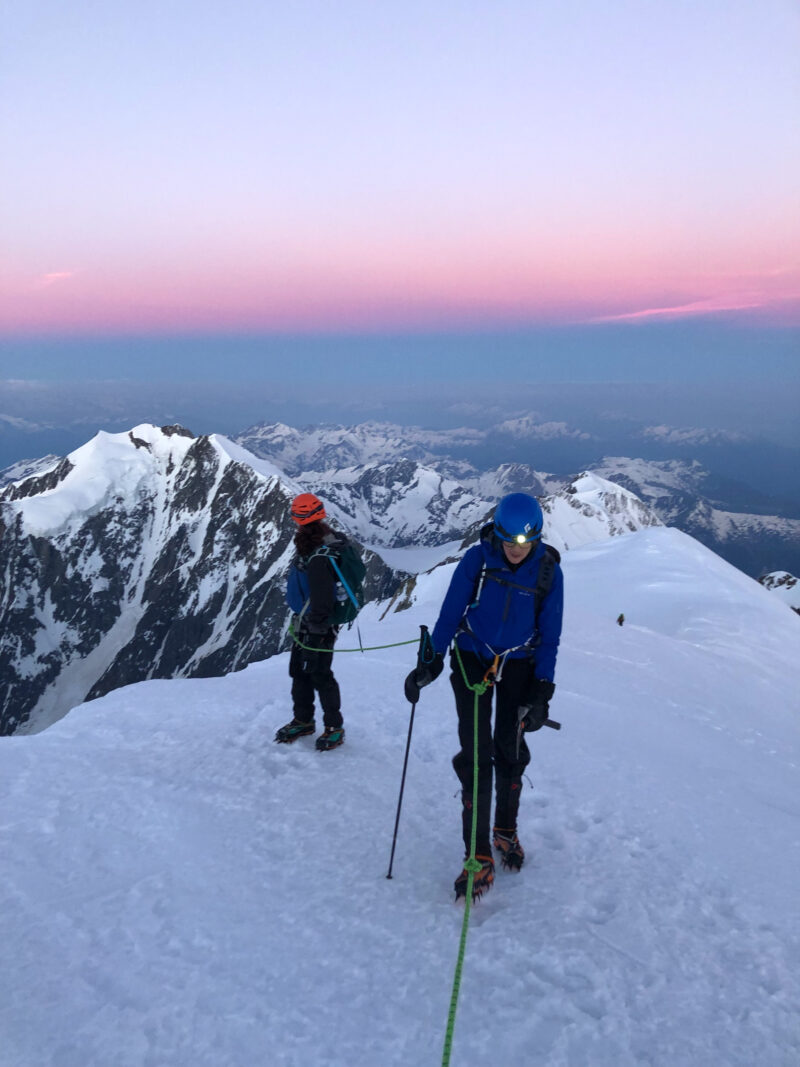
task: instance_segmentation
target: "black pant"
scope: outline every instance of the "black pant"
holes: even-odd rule
[[[527,702],[535,672],[533,658],[509,659],[504,664],[499,681],[478,698],[478,806],[476,853],[490,855],[490,824],[493,766],[495,773],[496,800],[494,825],[501,830],[513,832],[516,828],[522,775],[531,757],[525,738],[521,737],[517,753],[518,726],[517,709]],[[474,764],[475,693],[467,687],[455,654],[451,654],[451,683],[455,696],[461,749],[453,759],[453,765],[462,785],[463,816],[462,821],[465,849],[470,850]],[[459,650],[468,681],[471,685],[482,680],[491,663],[474,654]],[[495,701],[495,723],[492,731],[492,710],[493,694]]]
[[[311,673],[302,671],[303,649],[294,643],[290,656],[289,673],[292,680],[291,692],[293,703],[294,717],[301,722],[310,722],[314,719],[315,711],[314,697],[317,692],[323,713],[323,722],[326,729],[336,728],[342,725],[340,689],[332,671],[333,652],[321,652],[318,658],[318,669]],[[298,635],[303,643],[311,647],[316,647],[314,635]]]

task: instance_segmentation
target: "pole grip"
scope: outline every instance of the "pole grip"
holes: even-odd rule
[[[420,624],[420,636],[417,655],[417,667],[421,668],[426,665],[426,661],[425,656],[428,649],[432,650],[428,628],[425,624]]]
[[[561,723],[555,720],[547,719],[544,724],[546,726],[556,730],[561,730]]]

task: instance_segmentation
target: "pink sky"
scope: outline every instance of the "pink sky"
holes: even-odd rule
[[[188,265],[59,269],[35,276],[5,277],[0,309],[0,329],[10,332],[197,330],[202,329],[388,329],[536,323],[550,324],[693,317],[730,311],[779,325],[800,324],[800,269],[788,267],[727,273],[681,270],[647,260],[634,268],[623,262],[585,260],[548,266],[519,257],[436,255],[427,248],[405,261],[354,256],[317,263],[284,263],[279,270],[268,260],[235,266],[216,260]]]
[[[574,0],[550,5],[475,3],[466,18],[460,4],[411,1],[396,11],[356,0],[278,10],[243,0],[234,22],[206,0],[177,0],[145,21],[125,9],[81,13],[53,0],[30,0],[6,17],[5,95],[16,103],[2,118],[4,142],[0,332],[390,329],[649,320],[733,313],[777,325],[800,323],[800,14],[782,0],[708,0],[703,5],[648,4],[647,21],[637,0],[597,6]]]

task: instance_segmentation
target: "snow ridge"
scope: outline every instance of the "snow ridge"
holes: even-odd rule
[[[450,688],[445,677],[426,689],[417,709],[392,881],[385,879],[409,714],[401,686],[414,654],[406,647],[337,658],[348,733],[344,747],[320,756],[309,738],[290,747],[272,744],[273,731],[292,715],[285,654],[224,677],[141,682],[86,704],[42,734],[4,738],[0,748],[6,874],[0,882],[0,1024],[3,1067],[279,1064],[283,1067],[399,1067],[439,1063],[462,915],[452,902],[452,883],[461,866],[460,811],[451,759],[457,746]],[[799,717],[794,620],[779,600],[682,533],[659,525],[570,550],[563,559],[568,602],[553,705],[565,728],[531,736],[533,759],[521,804],[520,835],[529,856],[521,874],[503,873],[472,915],[451,1061],[598,1067],[658,1066],[794,1067],[800,1057],[800,921],[797,914]],[[453,563],[420,577],[406,611],[370,603],[360,621],[366,645],[403,641],[434,621]]]

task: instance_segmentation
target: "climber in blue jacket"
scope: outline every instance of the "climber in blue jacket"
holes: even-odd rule
[[[499,501],[493,521],[482,528],[479,543],[468,549],[455,570],[431,636],[433,652],[430,662],[416,667],[405,680],[406,698],[415,705],[422,689],[442,673],[444,654],[451,645],[450,678],[456,702],[460,748],[452,763],[462,785],[462,829],[467,856],[471,846],[475,696],[467,684],[490,683],[478,701],[478,784],[476,858],[482,865],[473,882],[473,897],[477,899],[493,884],[494,868],[490,840],[493,767],[495,780],[495,816],[491,838],[505,868],[519,870],[525,858],[517,833],[517,819],[523,772],[530,760],[530,751],[522,733],[540,729],[548,719],[549,703],[555,691],[554,674],[562,624],[563,580],[558,551],[542,543],[542,511],[534,496],[513,492]],[[468,875],[464,869],[455,884],[456,898],[466,895]],[[492,693],[496,694],[495,722],[492,730]]]

